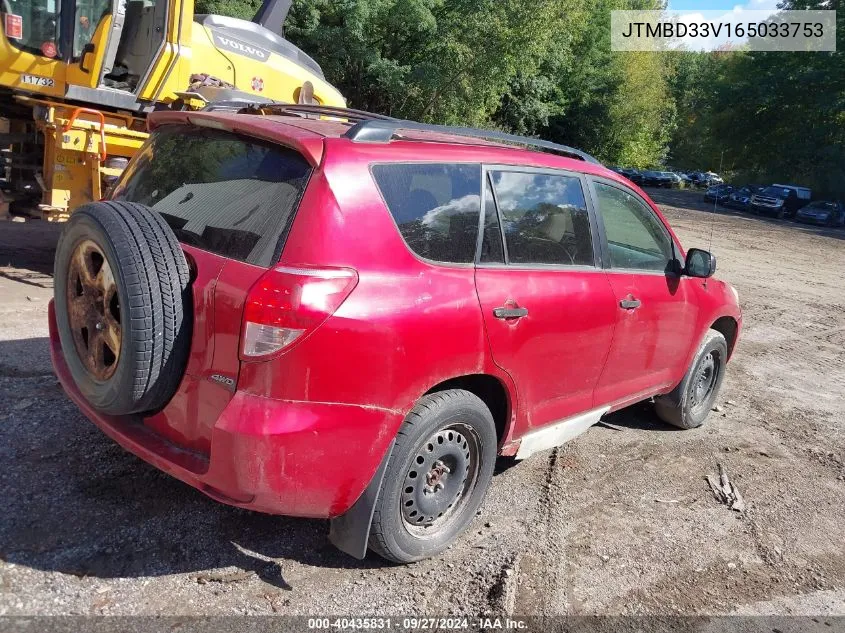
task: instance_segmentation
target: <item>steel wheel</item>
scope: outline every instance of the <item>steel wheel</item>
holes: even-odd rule
[[[480,438],[474,429],[464,424],[453,424],[432,434],[418,449],[406,471],[400,503],[403,523],[406,529],[415,536],[423,538],[436,535],[449,524],[453,517],[459,515],[466,504],[477,481],[480,462]]]
[[[75,247],[69,265],[69,273],[67,277],[67,295],[68,317],[75,347],[80,360],[92,377],[99,381],[106,381],[113,375],[117,367],[120,354],[122,338],[121,315],[117,288],[111,267],[101,248],[91,240],[83,240]]]
[[[711,351],[702,358],[697,368],[696,373],[690,383],[690,392],[689,394],[691,411],[697,413],[701,411],[703,407],[709,407],[711,398],[717,385],[721,370],[721,359],[716,349]]]

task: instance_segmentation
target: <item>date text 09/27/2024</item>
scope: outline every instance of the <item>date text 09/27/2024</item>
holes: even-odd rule
[[[512,630],[527,631],[529,627],[525,620],[502,617],[483,617],[479,618],[457,617],[415,617],[398,618],[380,617],[359,617],[337,618],[327,617],[309,618],[307,624],[308,630],[390,630],[413,631],[461,630],[481,631],[490,630]]]

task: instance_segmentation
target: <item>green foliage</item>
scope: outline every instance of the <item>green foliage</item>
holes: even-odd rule
[[[651,167],[669,163],[680,168],[718,170],[723,159],[723,171],[751,181],[791,181],[834,193],[845,193],[845,60],[842,53],[612,53],[609,39],[610,12],[614,9],[660,9],[662,0],[356,0],[295,0],[285,27],[286,36],[321,63],[328,80],[346,96],[350,106],[428,122],[482,126],[538,136],[582,148],[606,162],[638,167]],[[199,0],[196,12],[215,12],[249,19],[258,8],[259,0]],[[784,0],[784,8],[837,8],[844,0]],[[839,49],[843,50],[845,10],[839,9]]]
[[[788,2],[781,4],[784,9],[838,8],[838,53],[733,52],[714,54],[682,54],[676,65],[672,89],[679,116],[678,130],[671,144],[671,163],[681,166],[686,165],[717,170],[722,161],[724,172],[738,180],[763,183],[782,182],[809,186],[822,196],[845,196],[845,55],[842,51],[845,22],[840,0],[834,0],[833,6],[823,7],[824,2]]]
[[[198,0],[195,5],[195,13],[200,14],[211,14],[224,15],[249,20],[253,17],[258,9],[262,5],[261,0]]]

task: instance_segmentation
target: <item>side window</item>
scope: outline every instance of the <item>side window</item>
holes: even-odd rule
[[[111,4],[110,0],[89,0],[87,1],[81,1],[76,3],[76,20],[74,30],[73,59],[77,60],[81,57],[82,51],[87,44],[91,42],[97,27],[104,16],[110,12],[111,8]]]
[[[469,263],[474,262],[480,217],[481,168],[480,164],[385,164],[372,166],[373,175],[404,240],[415,253],[424,258],[444,263]]]
[[[611,267],[616,268],[666,272],[674,257],[672,243],[663,225],[651,210],[634,196],[619,188],[595,181],[595,188],[598,205],[603,221],[609,249]]]
[[[510,263],[574,265],[594,266],[594,259],[589,219],[580,179],[572,176],[503,171],[493,171],[491,175],[495,189]]]
[[[493,191],[489,179],[486,179],[485,186],[484,227],[480,261],[483,263],[504,263],[504,258],[502,236],[497,214]]]

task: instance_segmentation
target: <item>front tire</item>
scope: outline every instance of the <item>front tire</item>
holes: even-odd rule
[[[727,356],[727,343],[722,333],[711,329],[706,334],[696,353],[689,369],[680,384],[671,393],[655,398],[655,411],[662,420],[681,429],[691,429],[701,426],[707,417],[717,397],[723,381]]]
[[[399,563],[409,563],[430,557],[448,548],[471,522],[483,500],[492,478],[497,449],[497,438],[494,421],[488,408],[476,395],[463,390],[453,389],[424,396],[409,413],[397,435],[393,451],[383,481],[373,517],[369,540],[370,549],[387,560]]]

